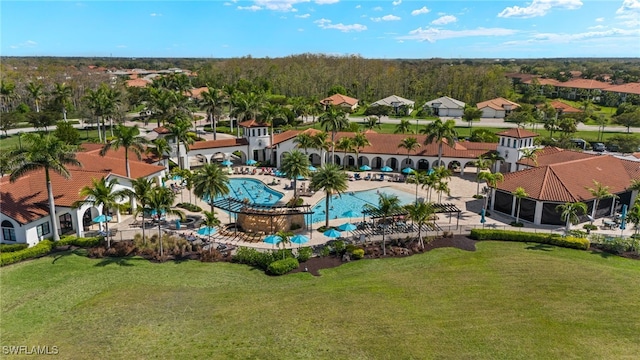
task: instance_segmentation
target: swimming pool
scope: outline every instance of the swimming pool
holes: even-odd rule
[[[230,193],[226,195],[216,197],[215,201],[229,197],[239,200],[249,199],[250,203],[261,205],[273,205],[279,201],[283,196],[283,194],[270,188],[261,181],[249,178],[231,178],[228,185]]]
[[[388,187],[383,188],[354,192],[348,192],[344,193],[340,196],[335,196],[331,199],[329,215],[330,219],[343,218],[349,218],[341,215],[349,211],[353,211],[356,216],[352,217],[353,221],[362,219],[362,211],[366,203],[374,206],[378,206],[378,192],[384,193],[390,195],[394,195],[398,197],[401,205],[405,205],[415,201],[415,195]],[[325,196],[311,208],[314,212],[312,219],[313,223],[325,221]]]

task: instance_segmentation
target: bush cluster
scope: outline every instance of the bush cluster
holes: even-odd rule
[[[55,243],[55,246],[61,246],[70,245],[79,247],[86,248],[97,246],[102,242],[102,237],[76,238],[78,237],[62,237],[61,240]]]
[[[285,259],[277,260],[268,265],[267,270],[268,273],[274,275],[283,275],[299,267],[299,263],[297,259],[293,258],[287,258]]]
[[[233,261],[239,263],[257,267],[261,269],[266,270],[269,265],[276,260],[272,252],[261,252],[253,248],[240,247],[237,251],[233,258]]]
[[[49,240],[43,240],[36,245],[32,247],[17,251],[4,253],[0,254],[0,266],[4,266],[18,262],[27,259],[35,258],[44,255],[48,254],[51,250],[53,246],[53,242]]]
[[[14,252],[22,250],[28,248],[28,244],[20,243],[22,244],[0,244],[0,253],[10,252]]]
[[[591,224],[586,224],[582,227],[586,230],[596,230],[599,228],[595,225]]]
[[[309,247],[304,247],[299,249],[297,258],[299,262],[304,262],[308,261],[311,257],[313,253],[313,250]]]
[[[509,230],[485,229],[473,229],[470,236],[474,239],[479,240],[492,240],[505,241],[528,242],[547,244],[562,247],[586,250],[590,247],[590,243],[588,239],[580,237],[580,238],[571,236],[563,237],[556,234],[535,233]]]
[[[591,240],[594,246],[598,248],[603,251],[618,255],[630,251],[640,252],[640,239],[632,237],[627,238],[619,237],[611,237],[600,234],[591,236]]]
[[[202,210],[202,208],[194,204],[188,203],[180,203],[176,205],[177,207],[185,209],[192,212],[201,212]]]

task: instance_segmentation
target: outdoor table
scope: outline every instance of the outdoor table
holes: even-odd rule
[[[606,220],[603,222],[606,228],[607,227],[609,229],[615,229],[617,226],[616,222],[607,220]]]

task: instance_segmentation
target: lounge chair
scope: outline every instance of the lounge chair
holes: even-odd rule
[[[354,174],[355,180],[362,180],[362,179],[359,173],[356,173],[355,176]]]
[[[371,174],[367,174],[364,179],[366,181],[372,180],[371,179]]]

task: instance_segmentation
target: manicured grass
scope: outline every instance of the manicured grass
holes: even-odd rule
[[[640,266],[637,261],[536,244],[481,242],[476,253],[448,248],[406,258],[358,261],[323,271],[321,278],[302,273],[273,278],[241,264],[188,262],[155,264],[142,260],[94,260],[71,254],[52,256],[2,268],[1,319],[2,345],[58,345],[62,358],[85,358],[108,353],[110,358],[310,358],[314,359],[379,358],[508,358],[635,358],[640,352],[640,312]]]
[[[17,147],[20,145],[19,136],[20,135],[14,134],[4,138],[4,134],[0,138],[0,150],[5,150]],[[91,130],[87,131],[83,129],[79,129],[80,135],[80,141],[85,142],[91,139],[98,139],[98,130]],[[49,132],[52,133],[55,131],[55,126],[49,128]]]

